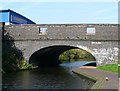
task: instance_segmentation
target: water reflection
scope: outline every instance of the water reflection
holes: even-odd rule
[[[83,65],[86,63],[84,62],[72,62],[68,63],[64,63],[62,64],[58,67],[42,67],[38,69],[24,71],[8,73],[3,75],[3,88],[12,89],[10,88],[21,89],[87,89],[91,87],[94,83],[77,75],[72,72],[72,69]]]

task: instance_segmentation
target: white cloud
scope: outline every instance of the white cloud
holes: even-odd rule
[[[119,0],[0,0],[3,2],[119,2]]]

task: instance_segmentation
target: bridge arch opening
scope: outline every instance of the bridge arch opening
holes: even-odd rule
[[[53,45],[55,46],[50,46],[40,49],[32,54],[29,59],[29,63],[34,65],[41,66],[57,66],[61,63],[60,56],[60,55],[66,51],[73,49],[81,49],[87,52],[87,51],[81,48],[73,46],[65,45]],[[94,60],[96,60],[94,56],[91,54],[93,56]]]

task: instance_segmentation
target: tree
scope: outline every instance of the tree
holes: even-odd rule
[[[7,34],[2,36],[2,40],[3,38],[2,43],[2,69],[5,71],[14,71],[18,70],[17,64],[17,60],[22,60],[23,59],[23,55],[21,51],[20,49],[19,51],[19,49],[15,47],[14,40],[9,34],[8,32]]]

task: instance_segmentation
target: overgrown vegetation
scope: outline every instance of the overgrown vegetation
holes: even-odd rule
[[[100,66],[95,69],[98,69],[108,71],[112,72],[116,72],[120,73],[120,67],[118,67],[118,64],[107,64],[109,65]]]
[[[20,70],[31,69],[38,67],[36,66],[31,65],[33,64],[28,64],[23,60],[17,60],[17,66]]]
[[[61,62],[65,62],[76,61],[95,61],[95,58],[88,52],[84,50],[80,49],[72,49],[67,51],[66,51],[62,53],[59,57],[59,59]]]
[[[17,48],[16,48],[13,40],[15,40],[11,37],[10,37],[8,33],[5,35],[3,36],[5,37],[1,36],[3,37],[2,44],[2,72],[15,71],[21,70],[24,69],[32,69],[33,68],[32,64],[27,64],[23,59],[23,55],[21,51],[22,50],[20,50]]]

